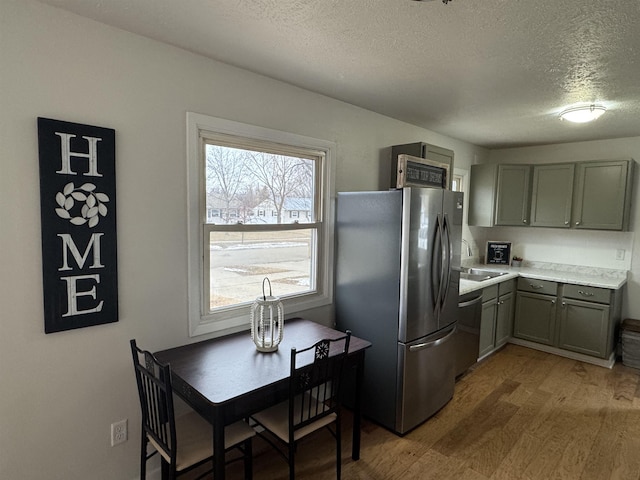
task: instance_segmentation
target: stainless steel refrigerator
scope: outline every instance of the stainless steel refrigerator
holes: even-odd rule
[[[455,331],[458,299],[463,197],[461,193],[429,188],[406,188],[391,191],[339,193],[337,199],[337,250],[335,302],[337,326],[341,329],[351,329],[354,335],[372,341],[372,347],[366,352],[362,408],[365,415],[396,433],[404,434],[432,416],[452,398],[455,379],[455,351],[452,339]]]

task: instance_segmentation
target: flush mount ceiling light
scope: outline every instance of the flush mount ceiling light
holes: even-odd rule
[[[574,107],[566,109],[560,113],[560,119],[576,123],[585,123],[593,121],[599,118],[607,109],[603,106],[592,104],[588,106],[584,106]]]

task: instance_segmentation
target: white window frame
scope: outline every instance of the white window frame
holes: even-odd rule
[[[322,226],[318,231],[318,246],[316,280],[316,291],[289,297],[283,299],[285,316],[290,317],[302,311],[331,304],[333,300],[334,212],[335,195],[334,188],[336,146],[334,142],[232,121],[187,111],[187,184],[188,302],[189,332],[190,337],[213,333],[230,333],[249,329],[249,306],[239,307],[209,314],[204,304],[205,269],[204,250],[204,225],[206,218],[205,179],[204,170],[204,135],[211,134],[222,134],[323,152],[325,157],[321,167],[319,183],[321,198],[320,212]]]

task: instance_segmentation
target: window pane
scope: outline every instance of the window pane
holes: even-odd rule
[[[461,192],[463,191],[462,176],[458,175],[454,175],[452,178],[452,191],[456,191]]]
[[[311,274],[315,271],[315,259],[312,253],[315,249],[315,229],[272,232],[210,232],[210,310],[245,302],[252,302],[262,294],[262,283],[265,276],[270,279],[274,296],[283,297],[288,295],[312,292],[316,288]]]
[[[296,222],[301,223],[315,222],[314,208],[315,161],[311,159],[207,144],[205,149],[206,161],[206,222],[212,224],[244,223],[249,224],[283,224]],[[264,214],[272,211],[271,215]]]

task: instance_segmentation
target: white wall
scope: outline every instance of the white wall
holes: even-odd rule
[[[617,269],[630,270],[628,286],[624,296],[623,317],[639,318],[640,314],[640,247],[638,237],[633,231],[640,225],[640,210],[638,206],[638,197],[640,166],[636,162],[634,174],[630,232],[570,231],[561,229],[504,227],[492,229],[471,228],[476,238],[482,237],[485,242],[491,236],[496,240],[512,240],[517,253],[529,260]],[[632,158],[640,162],[640,137],[595,141],[520,148],[514,148],[490,151],[489,161],[497,163],[543,163],[594,160],[626,159]],[[619,249],[625,251],[623,260],[616,260],[616,253]],[[560,125],[558,128],[572,127]]]
[[[2,263],[0,297],[0,478],[17,480],[136,479],[138,468],[139,413],[127,341],[136,337],[143,347],[155,350],[190,342],[187,331],[186,171],[185,112],[192,111],[333,141],[338,145],[337,190],[359,190],[387,188],[389,145],[421,140],[455,150],[456,166],[467,168],[476,159],[485,160],[488,151],[309,92],[215,62],[193,54],[90,21],[29,0],[0,0],[0,259]],[[36,118],[40,116],[116,129],[116,154],[118,217],[119,323],[47,335],[43,331],[38,160]],[[131,438],[125,444],[110,447],[109,424],[128,417]],[[331,322],[331,308],[308,313],[314,320]]]

